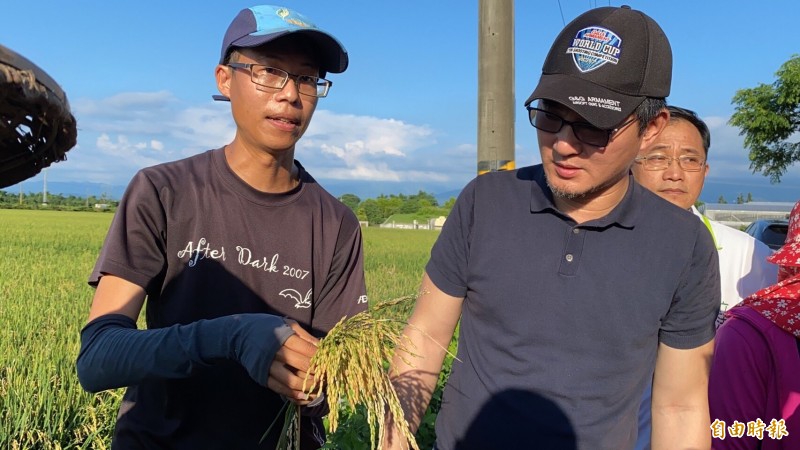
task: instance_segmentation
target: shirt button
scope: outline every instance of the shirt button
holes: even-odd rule
[[[574,235],[575,234],[579,234],[580,230],[581,229],[575,228],[573,230]]]
[[[567,262],[572,262],[573,260],[573,255],[571,254],[566,254],[565,258]]]

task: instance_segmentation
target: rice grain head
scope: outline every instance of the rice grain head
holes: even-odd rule
[[[324,382],[326,399],[330,412],[328,416],[330,432],[336,432],[339,420],[339,412],[343,404],[353,410],[360,404],[366,409],[372,449],[380,449],[386,432],[384,418],[387,411],[391,413],[394,425],[406,439],[412,449],[419,450],[416,440],[404,418],[402,407],[388,374],[388,368],[395,349],[400,348],[413,355],[408,347],[409,343],[402,333],[406,324],[404,320],[392,317],[391,310],[415,302],[416,296],[406,296],[381,303],[359,314],[340,320],[320,342],[317,352],[311,361],[310,373],[314,374],[316,384],[309,387],[310,391],[322,396]]]

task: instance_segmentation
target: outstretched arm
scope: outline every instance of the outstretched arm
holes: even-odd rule
[[[663,343],[659,344],[653,383],[652,402],[652,450],[708,450],[711,444],[710,416],[708,402],[708,381],[714,342],[711,341],[699,347],[685,350],[672,348]]]
[[[390,375],[412,433],[416,432],[436,386],[446,352],[461,314],[463,298],[449,296],[436,287],[425,273],[420,289],[420,293],[404,334],[408,339],[407,348],[412,354],[398,350],[393,359]],[[387,416],[387,436],[384,442],[384,448],[393,448],[398,449],[407,448],[407,444],[402,436],[392,427],[391,418]]]

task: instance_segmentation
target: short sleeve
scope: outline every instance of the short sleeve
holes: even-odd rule
[[[456,297],[465,297],[467,292],[467,275],[471,232],[474,221],[474,216],[476,180],[473,180],[463,189],[446,220],[440,235],[432,248],[430,260],[426,266],[426,272],[434,284],[446,294]]]
[[[166,260],[165,254],[166,244],[166,216],[161,197],[156,187],[143,170],[134,176],[121,200],[92,273],[88,281],[90,285],[96,286],[103,274],[113,274],[140,286],[149,294],[155,289],[159,288],[157,280],[164,275]]]
[[[684,268],[678,288],[674,295],[669,311],[662,322],[658,339],[667,346],[678,349],[689,349],[698,347],[711,341],[715,334],[715,322],[720,308],[721,296],[718,255],[711,234],[699,222],[694,234],[695,244],[691,259]]]
[[[312,322],[312,327],[317,334],[326,333],[340,320],[344,317],[350,317],[367,309],[368,305],[363,264],[363,247],[361,230],[356,218],[348,216],[342,223],[336,243],[331,264],[319,297],[315,303],[314,318]]]

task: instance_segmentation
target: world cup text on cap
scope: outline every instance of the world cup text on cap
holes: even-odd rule
[[[616,65],[619,61],[619,57],[621,52],[621,38],[611,31],[600,27],[592,26],[578,31],[570,46],[566,51],[567,54],[572,54],[574,62],[581,72],[588,72],[596,69],[607,63]]]
[[[608,44],[604,44],[601,42],[592,41],[584,39],[573,39],[573,47],[583,48],[600,52],[615,57],[619,55],[620,49]]]

